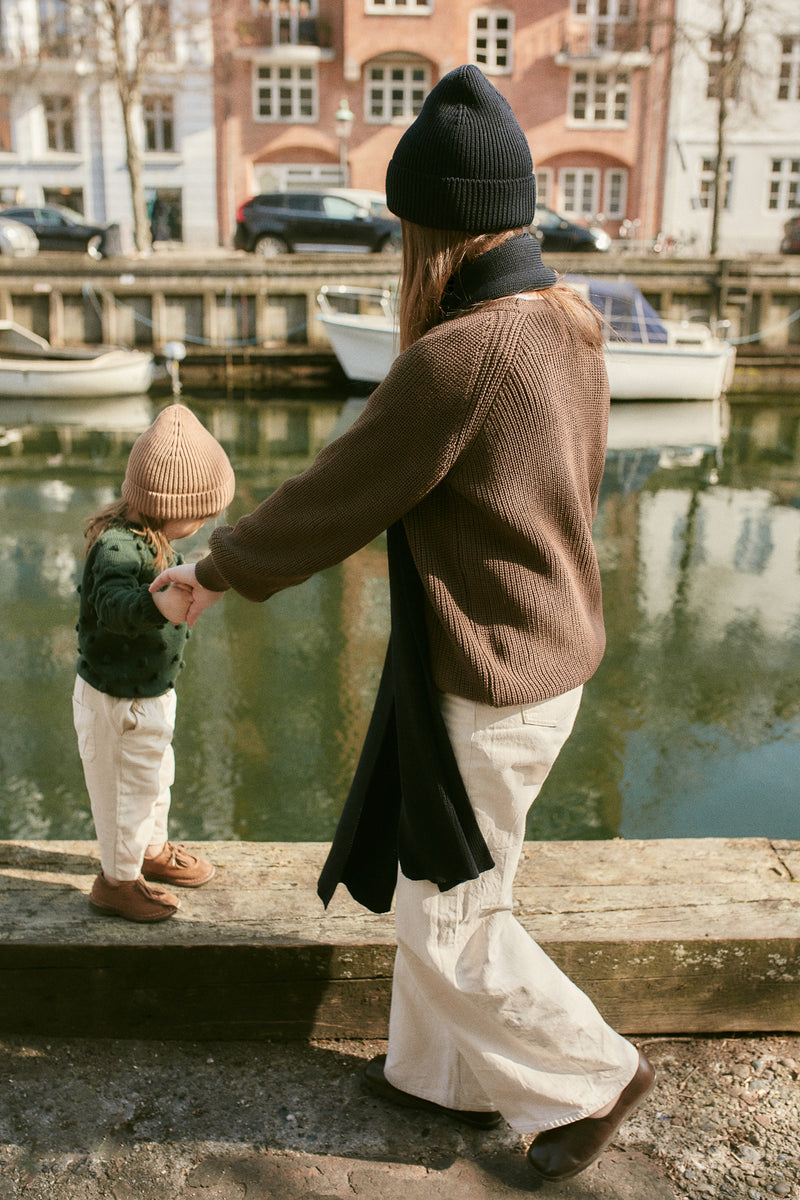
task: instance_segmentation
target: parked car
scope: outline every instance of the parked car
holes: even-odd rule
[[[601,229],[584,225],[570,220],[547,207],[538,205],[531,231],[539,240],[543,251],[605,252],[611,248],[611,238]]]
[[[245,202],[238,210],[234,244],[236,248],[268,257],[290,252],[321,251],[397,253],[400,248],[400,223],[396,218],[378,213],[346,196],[330,192],[286,193],[262,193]]]
[[[0,255],[18,257],[28,257],[36,255],[39,250],[39,242],[33,230],[25,224],[0,215]]]
[[[780,252],[789,254],[794,253],[800,253],[800,213],[789,219],[785,224],[783,228],[783,235],[780,246]]]
[[[77,251],[87,253],[92,257],[99,258],[105,253],[110,233],[117,234],[117,225],[104,226],[89,222],[73,210],[57,205],[44,206],[12,206],[3,208],[0,214],[29,226],[36,233],[41,251]]]

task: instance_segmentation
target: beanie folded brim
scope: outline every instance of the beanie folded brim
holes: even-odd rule
[[[421,175],[390,160],[387,170],[386,182],[387,196],[391,196],[391,209],[405,220],[433,229],[455,229],[470,233],[489,233],[527,227],[534,220],[536,199],[534,174],[518,179],[468,179]]]

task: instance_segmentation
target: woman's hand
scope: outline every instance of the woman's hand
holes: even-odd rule
[[[190,627],[194,625],[202,612],[215,604],[224,596],[224,592],[211,591],[205,588],[197,581],[194,564],[185,563],[165,570],[150,584],[149,591],[154,594],[170,584],[178,585],[190,593],[189,601],[184,618]]]

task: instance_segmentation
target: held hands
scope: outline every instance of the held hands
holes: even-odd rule
[[[224,596],[224,592],[211,591],[205,588],[197,581],[194,564],[185,563],[165,570],[151,583],[149,589],[158,608],[170,621],[174,621],[173,612],[179,613],[178,623],[185,621],[192,627],[202,612],[216,603]]]
[[[163,617],[173,624],[178,625],[186,620],[188,611],[192,601],[192,590],[174,582],[162,590],[152,593],[153,601]]]

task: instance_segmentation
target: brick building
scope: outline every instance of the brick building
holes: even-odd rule
[[[216,18],[216,117],[219,182],[219,224],[225,241],[234,229],[236,207],[256,191],[334,184],[383,191],[386,165],[404,128],[415,117],[428,91],[451,68],[466,61],[479,65],[512,105],[530,141],[543,202],[567,215],[601,223],[613,237],[629,228],[637,238],[651,237],[659,228],[669,94],[669,28],[672,0],[509,0],[483,4],[470,0],[233,0]]]

